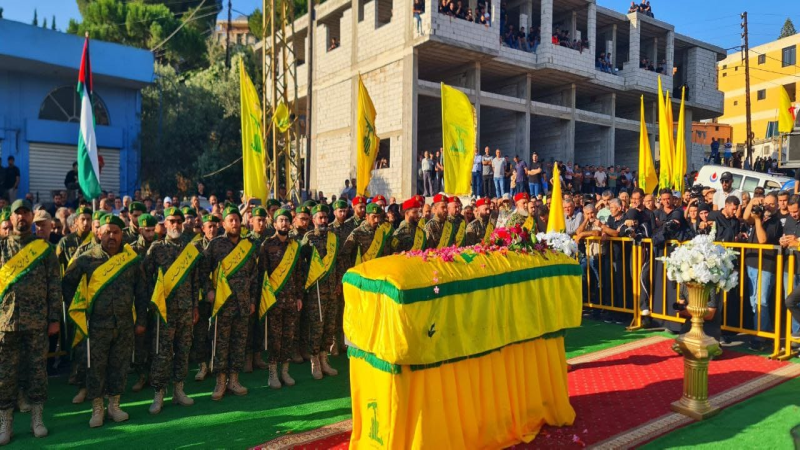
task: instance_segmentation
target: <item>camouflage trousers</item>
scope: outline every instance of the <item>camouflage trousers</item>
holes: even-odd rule
[[[211,339],[216,341],[215,354],[213,360],[213,373],[240,373],[244,367],[247,344],[249,317],[241,315],[233,302],[228,302],[219,312],[211,324]],[[216,338],[214,335],[216,327]]]
[[[184,381],[188,373],[189,356],[192,343],[192,310],[186,311],[169,311],[167,315],[168,322],[153,325],[154,336],[151,355],[152,361],[150,376],[150,383],[157,390],[167,387],[171,382],[175,383]],[[160,321],[159,317],[154,319]]]
[[[287,362],[291,359],[295,335],[294,335],[299,316],[297,309],[297,299],[278,298],[277,303],[268,311],[268,332],[269,364],[277,364]]]
[[[134,336],[133,323],[115,328],[94,328],[90,328],[90,339],[87,346],[90,356],[91,363],[87,370],[86,384],[87,390],[87,399],[93,399],[100,398],[106,395],[112,396],[124,394],[128,371],[130,367],[134,344]]]
[[[312,299],[312,292],[314,296],[312,300],[316,300],[316,291],[312,289],[313,290],[303,294],[302,300],[304,305],[298,316],[295,326],[295,336],[292,342],[292,353],[300,353],[308,351],[310,335],[310,324],[307,305]]]
[[[258,320],[258,315],[257,313],[250,316],[248,328],[248,341],[249,345],[246,354],[251,355],[254,353],[259,353],[265,350],[264,345],[264,324]]]
[[[134,335],[134,347],[132,359],[132,366],[135,372],[141,375],[147,375],[150,371],[152,360],[150,351],[153,346],[152,342],[154,339],[154,320],[155,314],[148,310],[148,319],[145,333],[142,335]]]
[[[86,339],[83,339],[79,344],[72,349],[72,355],[70,373],[68,382],[81,388],[86,387],[86,367],[87,363],[86,344]]]
[[[309,293],[308,303],[304,303],[303,311],[306,311],[310,331],[307,349],[311,355],[316,355],[323,351],[329,352],[333,343],[335,332],[337,309],[336,299],[335,295],[327,294],[321,294],[318,299],[316,289],[312,287]],[[320,313],[320,305],[322,309]]]
[[[203,363],[208,363],[210,359],[211,349],[211,344],[209,330],[212,305],[205,301],[198,303],[199,318],[198,322],[193,327],[193,331],[192,344],[190,358],[191,362],[196,364]]]
[[[24,380],[26,394],[31,404],[43,404],[47,398],[47,369],[46,365],[48,348],[48,337],[46,331],[7,332],[0,332],[0,410],[12,409],[16,404],[20,381]]]

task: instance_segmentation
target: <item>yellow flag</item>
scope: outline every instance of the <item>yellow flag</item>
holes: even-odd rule
[[[653,161],[645,119],[644,100],[644,96],[641,96],[640,138],[639,147],[639,168],[638,172],[639,182],[639,186],[647,194],[651,194],[655,189],[658,183],[658,179],[656,175],[655,167]]]
[[[557,161],[553,165],[553,172],[552,177],[553,183],[553,188],[550,208],[547,227],[547,232],[565,232],[566,228],[563,207],[563,199],[560,178],[560,172]]]
[[[660,188],[669,188],[672,184],[672,179],[671,170],[673,165],[672,158],[672,154],[670,146],[670,128],[666,112],[666,103],[663,94],[661,78],[659,75],[658,82],[658,103],[659,125],[659,150],[660,160],[659,183]]]
[[[673,175],[673,188],[679,192],[683,192],[684,186],[684,176],[687,170],[686,149],[685,116],[685,87],[681,97],[681,105],[680,105],[676,145],[675,150],[675,156],[672,173]]]
[[[442,129],[443,141],[444,179],[444,192],[453,195],[468,195],[471,191],[471,174],[475,144],[475,110],[466,95],[458,90],[441,83]]]
[[[668,89],[665,94],[665,106],[666,122],[668,126],[669,146],[671,158],[673,162],[673,169],[675,166],[675,136],[674,123],[672,103],[671,98],[671,94]],[[674,178],[674,170],[671,169],[671,174]]]
[[[288,108],[284,102],[280,100],[273,117],[273,123],[280,133],[284,133],[290,128],[291,124],[291,119]]]
[[[159,268],[155,287],[151,298],[151,302],[154,306],[156,312],[163,323],[167,323],[167,316],[166,295],[163,275],[163,271]]]
[[[262,285],[260,301],[259,305],[258,312],[259,321],[263,321],[265,318],[269,310],[277,301],[268,276],[265,276]]]
[[[215,317],[227,300],[232,294],[232,292],[226,276],[222,270],[217,270],[216,281],[215,300],[212,309],[212,317]]]
[[[778,129],[779,133],[788,133],[793,131],[796,119],[796,111],[785,88],[781,85],[780,89],[779,114],[779,120]]]
[[[377,156],[378,147],[380,139],[376,133],[375,123],[376,115],[376,110],[359,74],[358,84],[358,99],[356,125],[357,151],[358,151],[357,164],[357,185],[356,190],[358,195],[367,195],[367,190],[371,177],[371,172]]]
[[[88,293],[88,283],[85,273],[80,281],[69,308],[68,313],[71,320],[75,325],[75,333],[72,344],[73,348],[89,335],[86,313],[89,304]]]
[[[241,128],[243,151],[243,175],[244,180],[243,187],[245,196],[260,199],[264,205],[267,199],[266,166],[262,128],[262,110],[257,92],[244,67],[244,62],[240,59],[239,69],[240,77],[241,123]]]

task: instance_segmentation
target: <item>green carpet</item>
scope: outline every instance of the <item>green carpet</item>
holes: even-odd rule
[[[584,318],[580,328],[572,329],[568,330],[565,340],[567,359],[617,346],[638,340],[644,338],[659,335],[669,337],[675,336],[666,332],[643,331],[628,332],[624,326],[613,324],[606,324],[605,322]]]

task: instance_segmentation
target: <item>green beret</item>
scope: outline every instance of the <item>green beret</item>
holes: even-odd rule
[[[219,223],[220,219],[216,216],[211,214],[205,214],[202,219],[202,223],[206,223],[210,222]]]
[[[301,207],[297,207],[295,211],[296,214],[311,214],[311,212],[309,208],[305,206],[299,206]]]
[[[383,208],[382,210],[381,206],[376,203],[371,203],[367,205],[366,209],[366,213],[369,214],[379,214],[383,213]]]
[[[175,207],[169,207],[164,210],[164,216],[165,218],[171,216],[180,217],[181,220],[185,220],[184,214],[179,208]]]
[[[125,224],[123,220],[117,216],[110,214],[106,213],[100,220],[101,226],[108,225],[113,225],[117,226],[121,229],[125,228]]]
[[[251,211],[251,215],[254,217],[261,217],[266,218],[267,216],[267,211],[265,208],[261,207],[256,207]]]
[[[144,203],[140,202],[132,202],[129,206],[129,211],[130,213],[137,212],[146,213],[147,209]]]
[[[91,215],[93,212],[91,208],[86,206],[82,207],[77,208],[75,213],[78,215],[89,214]]]
[[[330,213],[330,209],[327,205],[323,204],[317,204],[312,210],[312,215],[316,215],[318,213],[322,212],[326,214],[326,215]]]
[[[281,207],[281,203],[278,200],[274,199],[268,199],[266,203],[266,208],[268,209],[272,207]]]
[[[92,218],[93,221],[99,221],[104,217],[108,215],[107,211],[102,210],[98,210],[93,213]]]
[[[319,203],[313,200],[308,200],[304,202],[302,206],[307,208],[310,210],[318,204]]]
[[[10,210],[13,214],[19,209],[26,209],[30,212],[33,212],[33,208],[30,201],[26,199],[16,199],[11,205]]]
[[[348,204],[346,200],[337,200],[333,205],[334,210],[341,209],[348,209]]]
[[[4,211],[0,212],[0,222],[10,221],[10,211],[2,210]]]
[[[273,218],[276,221],[278,217],[283,216],[284,216],[291,221],[292,217],[291,213],[288,209],[282,208],[281,208],[274,213]]]
[[[191,207],[187,206],[180,209],[183,214],[185,218],[187,216],[197,217],[197,213],[195,209]]]
[[[141,227],[155,227],[157,224],[157,219],[148,213],[144,213],[138,217],[138,225]]]
[[[234,205],[230,204],[230,205],[226,206],[224,210],[223,211],[223,219],[227,217],[227,216],[231,214],[235,214],[239,216],[241,220],[241,213],[238,208]]]

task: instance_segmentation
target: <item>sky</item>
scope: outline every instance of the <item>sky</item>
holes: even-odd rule
[[[775,40],[786,18],[790,17],[800,31],[800,0],[704,0],[650,0],[656,18],[675,25],[677,32],[727,49],[742,45],[739,13],[748,10],[750,34],[750,45],[755,46]],[[79,12],[74,0],[0,0],[0,5],[4,10],[4,18],[28,23],[32,21],[34,8],[38,11],[40,23],[43,18],[48,17],[48,25],[55,14],[58,29],[65,30],[71,17],[79,20]],[[248,14],[261,5],[261,0],[232,0],[233,17],[243,14]],[[598,0],[599,5],[611,9],[626,12],[630,4],[630,0]],[[220,13],[220,19],[227,19],[227,9]]]

